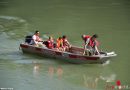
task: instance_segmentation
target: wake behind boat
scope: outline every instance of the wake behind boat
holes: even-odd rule
[[[22,43],[21,45],[20,43],[20,46],[23,52],[31,53],[40,55],[44,57],[56,58],[60,59],[65,62],[80,64],[93,63],[104,63],[109,60],[111,60],[109,59],[118,55],[113,52],[108,52],[110,53],[104,52],[100,52],[100,55],[93,55],[91,56],[83,55],[84,49],[79,47],[73,46],[69,49],[69,52],[63,51],[65,52],[61,51],[58,51],[54,49],[45,48],[39,47],[32,45],[30,45],[26,43]]]

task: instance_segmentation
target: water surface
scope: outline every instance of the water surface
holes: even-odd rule
[[[128,69],[130,65],[129,60],[130,60],[129,56],[130,48],[129,50],[130,42],[130,36],[129,38],[130,32],[130,0],[97,0],[91,1],[93,0],[0,0],[0,88],[12,88],[15,90],[105,90],[107,84],[112,85],[116,85],[116,81],[120,80],[122,85],[130,85],[130,80],[129,78],[130,72]],[[51,59],[32,55],[24,54],[19,50],[19,44],[23,42],[26,35],[33,34],[35,30],[39,30],[43,39],[47,39],[43,36],[48,35],[52,35],[55,39],[64,34],[68,36],[69,41],[73,44],[81,47],[83,42],[80,35],[85,34],[89,34],[91,35],[96,33],[99,35],[100,47],[102,50],[111,51],[115,51],[118,55],[117,57],[108,62],[104,64],[92,64],[78,65],[66,63],[59,60]]]

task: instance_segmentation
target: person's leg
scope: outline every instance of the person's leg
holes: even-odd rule
[[[87,49],[87,55],[91,56],[94,55],[93,50],[94,49],[90,46],[88,46]]]

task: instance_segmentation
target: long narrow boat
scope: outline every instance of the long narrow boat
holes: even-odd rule
[[[44,57],[58,58],[59,59],[66,62],[74,63],[78,64],[93,63],[103,63],[110,59],[111,58],[116,56],[117,55],[113,52],[105,53],[107,52],[100,52],[100,55],[95,55],[91,56],[83,55],[83,48],[77,47],[75,46],[71,47],[69,51],[71,52],[64,52],[51,49],[38,47],[32,45],[24,44],[20,44],[20,46],[23,52],[31,53],[36,54],[42,55]]]

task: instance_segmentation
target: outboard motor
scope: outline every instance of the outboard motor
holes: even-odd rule
[[[31,35],[27,36],[25,38],[25,43],[29,43],[28,44],[31,42],[32,38],[32,36]]]
[[[47,45],[46,46],[47,48],[49,44],[48,41],[44,41],[43,44]]]

